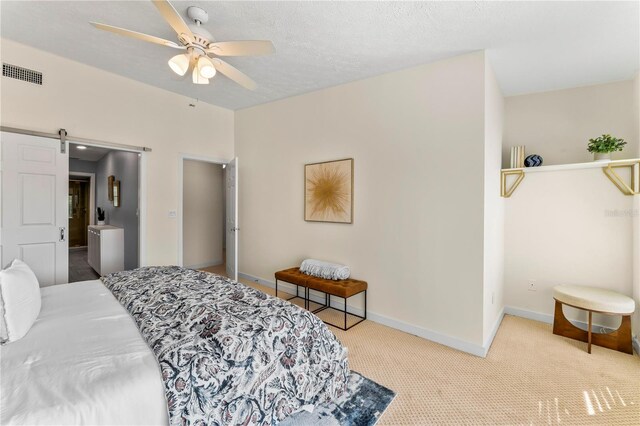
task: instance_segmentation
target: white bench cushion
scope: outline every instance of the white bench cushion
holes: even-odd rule
[[[633,299],[629,297],[619,293],[601,288],[575,285],[560,285],[553,288],[553,298],[563,303],[587,310],[626,315],[633,313],[635,309],[635,303]]]

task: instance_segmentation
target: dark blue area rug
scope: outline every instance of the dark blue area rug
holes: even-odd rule
[[[372,426],[376,424],[382,414],[388,407],[395,397],[395,392],[363,376],[355,371],[351,371],[346,395],[339,400],[317,406],[312,413],[301,411],[296,413],[279,423],[280,426],[295,426],[302,425],[325,426]]]

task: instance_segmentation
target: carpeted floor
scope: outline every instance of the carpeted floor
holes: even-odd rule
[[[367,321],[347,332],[333,329],[337,336],[350,349],[350,367],[397,392],[397,396],[380,421],[380,425],[457,425],[464,424],[509,425],[519,424],[536,425],[640,425],[640,360],[637,355],[633,356],[594,346],[591,356],[585,352],[585,344],[553,335],[551,325],[506,315],[486,359],[475,357],[438,344]]]
[[[506,315],[487,357],[482,359],[367,320],[346,332],[331,328],[348,349],[351,368],[396,392],[397,396],[380,420],[379,425],[459,425],[463,424],[502,425],[640,425],[640,358],[595,346],[590,356],[585,350],[587,344],[552,335],[551,325]],[[249,282],[244,282],[272,295],[274,290]]]

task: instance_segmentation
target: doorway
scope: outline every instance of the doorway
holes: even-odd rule
[[[183,239],[183,263],[186,267],[196,269],[215,268],[223,270],[226,259],[224,226],[225,222],[224,172],[224,165],[194,160],[185,160],[183,171],[183,206],[182,217]]]
[[[69,259],[68,263],[69,275],[69,282],[77,282],[97,279],[101,276],[94,271],[87,262],[88,242],[88,227],[94,224],[94,217],[93,212],[95,201],[95,173],[71,172],[69,178],[68,210],[69,214],[68,227]]]
[[[84,139],[82,144],[70,138],[65,141],[60,141],[60,135],[21,129],[2,127],[0,134],[0,166],[2,173],[0,184],[2,231],[0,238],[0,264],[5,267],[17,258],[28,264],[35,274],[41,287],[70,282],[69,269],[70,258],[69,245],[69,235],[70,219],[82,221],[81,214],[72,212],[75,202],[73,195],[78,194],[77,209],[83,208],[81,197],[84,189],[69,186],[69,176],[82,176],[92,172],[69,168],[77,152],[98,153],[99,149],[128,153],[134,156],[135,167],[126,169],[136,178],[127,183],[123,180],[118,192],[118,207],[122,206],[122,211],[111,218],[115,221],[124,211],[124,206],[133,207],[135,230],[127,233],[134,243],[126,245],[134,256],[133,267],[145,264],[146,252],[145,234],[146,218],[146,164],[149,148],[115,144]],[[92,195],[98,191],[90,188],[89,224],[97,221]],[[106,180],[96,175],[91,184],[108,186]],[[73,239],[80,251],[83,243],[89,245],[91,240]]]
[[[90,224],[90,215],[91,183],[89,177],[69,175],[69,194],[68,199],[69,221],[69,249],[87,247],[87,228]]]
[[[69,143],[69,282],[92,280],[113,272],[135,269],[139,266],[139,235],[140,231],[139,214],[140,163],[141,157],[139,153],[120,149]]]
[[[188,268],[204,270],[237,280],[237,217],[236,213],[237,195],[237,177],[236,158],[230,162],[194,156],[182,155],[180,159],[180,206],[179,217],[181,221],[179,228],[179,249],[178,264]]]

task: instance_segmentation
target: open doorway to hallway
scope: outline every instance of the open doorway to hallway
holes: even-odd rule
[[[92,280],[113,272],[137,268],[139,264],[139,176],[140,156],[138,152],[71,143],[69,143],[69,224],[69,282]]]
[[[93,222],[93,214],[95,175],[94,173],[79,172],[69,174],[68,210],[69,234],[68,238],[69,242],[69,282],[74,282],[99,278],[99,275],[91,268],[87,262],[88,228]]]
[[[186,268],[200,269],[226,276],[225,266],[226,262],[226,240],[225,236],[226,218],[225,165],[216,163],[187,159],[183,161],[182,198],[182,263]]]

